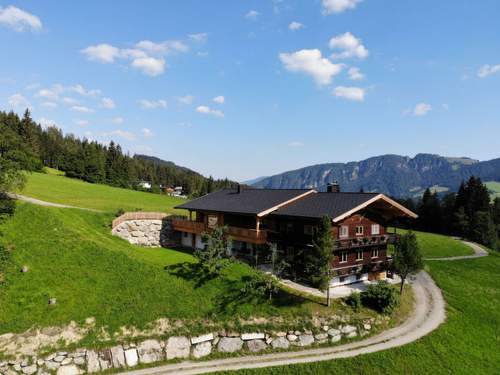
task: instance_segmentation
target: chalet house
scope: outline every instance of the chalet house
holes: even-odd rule
[[[387,228],[396,219],[402,217],[416,218],[417,215],[383,194],[341,192],[337,184],[330,184],[326,192],[318,192],[312,189],[255,189],[239,187],[235,189],[224,189],[175,207],[189,211],[189,218],[172,220],[173,230],[181,233],[181,244],[186,247],[203,249],[204,245],[201,239],[202,233],[218,226],[226,226],[228,235],[233,239],[231,254],[257,265],[269,260],[269,243],[276,243],[280,253],[295,264],[296,277],[300,278],[300,260],[311,247],[315,227],[323,216],[328,216],[332,222],[332,235],[334,239],[334,259],[331,265],[332,271],[331,286],[337,286],[364,280],[385,279],[390,259],[387,254],[387,245],[396,240],[395,234],[388,233]]]

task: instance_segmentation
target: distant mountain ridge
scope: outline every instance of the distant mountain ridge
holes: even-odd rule
[[[500,158],[487,161],[480,161],[465,157],[447,157],[431,154],[418,154],[413,158],[406,156],[388,154],[369,158],[361,161],[344,163],[329,163],[310,166],[264,178],[251,185],[262,188],[314,188],[325,191],[327,183],[338,181],[343,191],[359,191],[362,187],[365,192],[380,192],[396,197],[416,197],[422,194],[427,187],[441,193],[457,190],[461,182],[473,175],[480,177],[484,181],[500,181]]]

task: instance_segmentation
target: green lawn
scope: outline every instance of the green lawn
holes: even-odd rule
[[[441,261],[429,262],[428,267],[431,274],[443,291],[447,304],[447,321],[432,333],[414,343],[386,351],[349,358],[310,364],[242,371],[237,374],[252,375],[294,375],[315,374],[319,375],[334,374],[358,375],[363,374],[462,374],[466,375],[477,374],[500,374],[500,273],[500,257],[496,252],[487,257],[471,260],[445,262]]]
[[[73,179],[65,177],[59,172],[52,169],[47,169],[47,173],[32,173],[28,174],[27,184],[21,193],[25,195],[46,201],[100,210],[110,212],[115,212],[119,209],[130,211],[140,210],[145,211],[172,212],[182,213],[183,211],[173,209],[174,206],[186,202],[182,199],[163,195],[112,187],[104,185],[88,183],[77,179]]]
[[[491,192],[491,195],[492,199],[499,197],[500,199],[500,182],[490,181],[491,182],[486,182],[485,184],[490,192]]]
[[[423,255],[426,258],[446,257],[468,255],[473,254],[473,250],[468,246],[459,241],[447,236],[432,233],[413,231],[415,233]],[[397,233],[401,234],[406,232],[405,230],[397,229]]]

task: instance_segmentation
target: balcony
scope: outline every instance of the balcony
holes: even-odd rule
[[[335,240],[335,250],[342,249],[360,248],[369,246],[389,244],[394,244],[397,240],[398,236],[395,234],[387,234],[383,235],[369,236],[361,237],[363,236]]]
[[[267,243],[267,232],[263,230],[259,230],[235,227],[229,226],[226,233],[234,240],[256,244],[263,244]],[[188,233],[201,234],[207,230],[205,223],[179,219],[172,220],[173,229],[176,231],[186,232]]]

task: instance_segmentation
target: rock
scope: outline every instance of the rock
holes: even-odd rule
[[[18,372],[21,371],[22,368],[20,364],[19,363],[15,363],[13,366],[13,369]]]
[[[266,343],[263,341],[259,339],[255,339],[253,340],[248,340],[246,343],[248,350],[252,352],[259,352],[266,349],[267,347]]]
[[[293,334],[297,336],[301,335],[301,331],[296,330],[296,332],[295,330]]]
[[[245,333],[241,335],[241,339],[245,341],[252,340],[260,340],[265,339],[265,334],[263,333]]]
[[[46,361],[50,361],[55,358],[56,354],[54,353],[50,355],[45,358]]]
[[[77,357],[73,359],[74,364],[81,366],[85,364],[85,357]]]
[[[68,354],[67,352],[63,351],[59,351],[58,353],[57,351],[57,356],[67,356]]]
[[[371,324],[365,324],[364,323],[363,328],[368,331],[371,330]]]
[[[50,373],[49,373],[44,370],[40,368],[39,368],[36,374],[39,375],[50,375]],[[4,374],[7,375],[9,374]]]
[[[243,340],[242,340],[238,337],[224,337],[219,341],[218,346],[218,351],[220,352],[231,353],[236,352],[241,350],[243,346]]]
[[[133,231],[130,233],[132,237],[144,237],[144,233],[140,231],[136,230],[137,231]]]
[[[216,337],[212,342],[212,343],[214,346],[217,345],[220,339],[220,337]]]
[[[125,350],[124,352],[126,363],[128,367],[133,367],[137,365],[138,363],[138,359],[137,350],[134,348],[130,348],[132,349]]]
[[[210,334],[207,334],[191,338],[191,344],[198,344],[203,342],[210,341],[214,340],[214,336],[213,333],[208,333]]]
[[[308,335],[312,335],[312,331],[308,329],[306,329],[305,331],[304,329],[304,334]]]
[[[166,347],[166,356],[167,360],[178,358],[185,358],[189,357],[190,353],[190,346],[191,348],[190,340],[184,336],[180,336],[176,337],[171,337],[167,340]]]
[[[347,335],[351,333],[352,332],[356,332],[357,330],[357,328],[355,326],[347,325],[343,327],[342,326],[341,332],[345,335]]]
[[[43,366],[45,363],[46,362],[42,359],[38,359],[36,362],[38,366]]]
[[[156,340],[149,339],[151,340],[146,340],[140,343],[137,348],[137,352],[139,357],[139,361],[146,364],[155,362],[163,359],[163,351],[159,342]]]
[[[298,336],[294,334],[288,334],[287,337],[288,341],[293,342],[297,340]]]
[[[52,360],[59,363],[63,361],[66,357],[61,355],[58,355]]]
[[[57,375],[77,375],[82,374],[82,372],[77,366],[73,364],[74,365],[69,365],[61,366],[57,371]]]
[[[285,332],[279,332],[275,335],[278,337],[284,337],[288,334]]]
[[[323,331],[327,332],[329,330],[329,326],[327,325],[325,325],[322,327]]]
[[[30,269],[26,266],[22,266],[20,271],[22,272],[20,273],[27,273],[29,270]]]
[[[266,341],[265,341],[267,345],[270,345],[273,340],[273,338],[271,337],[266,338]]]
[[[114,368],[121,368],[126,366],[124,351],[122,346],[118,345],[119,346],[115,346],[110,349],[112,358],[112,363]]]
[[[73,361],[73,359],[71,358],[66,358],[61,362],[61,366],[63,366],[71,364]]]
[[[98,355],[96,351],[92,350],[88,350],[86,354],[87,368],[87,373],[92,373],[99,372],[100,370],[100,365]]]
[[[315,339],[318,341],[323,341],[328,339],[328,334],[326,333],[322,333],[315,335]]]
[[[358,335],[356,331],[353,331],[349,333],[345,336],[348,338],[353,338],[357,336]]]
[[[50,371],[54,371],[58,369],[60,367],[60,363],[55,362],[51,361],[46,361],[45,363],[45,367]]]
[[[50,305],[55,305],[57,303],[57,299],[55,298],[49,298],[48,303]]]
[[[5,375],[17,375],[17,372],[11,369],[7,369],[6,371],[2,371],[2,374]]]
[[[304,334],[299,337],[299,345],[302,346],[308,346],[313,344],[314,343],[314,339],[313,335],[309,334]]]
[[[37,365],[35,364],[31,364],[33,365],[27,366],[22,368],[22,373],[28,375],[34,374],[37,370]]]
[[[332,329],[334,328],[330,329],[329,329],[327,333],[328,333],[328,335],[332,337],[335,336],[340,335],[340,330],[336,329]]]
[[[194,345],[193,352],[193,357],[196,358],[201,358],[211,354],[212,349],[212,345],[210,341],[205,341]]]
[[[284,337],[278,337],[271,342],[271,345],[273,349],[288,349],[290,345],[289,341]]]
[[[25,367],[29,365],[29,361],[27,359],[23,359],[25,360],[22,360],[21,364],[20,362],[21,367]]]
[[[112,358],[110,349],[105,349],[101,351],[100,351],[98,355],[99,355],[99,363],[101,368],[101,372],[111,368],[112,366]]]
[[[341,339],[341,335],[339,334],[337,335],[335,335],[331,337],[330,342],[333,343],[339,342]]]

